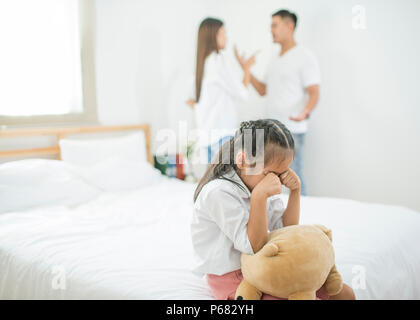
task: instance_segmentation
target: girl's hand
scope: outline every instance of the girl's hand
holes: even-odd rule
[[[300,190],[301,183],[299,178],[297,174],[291,169],[289,167],[288,171],[284,172],[281,176],[280,174],[280,179],[281,183],[291,190],[291,191],[296,190]]]
[[[255,194],[260,195],[266,198],[278,194],[280,194],[282,190],[281,183],[279,177],[273,173],[270,172],[255,186],[251,194]]]

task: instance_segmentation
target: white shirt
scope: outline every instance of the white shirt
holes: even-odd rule
[[[247,226],[249,218],[251,193],[234,170],[224,176],[237,182],[243,189],[231,182],[223,179],[216,179],[211,181],[204,186],[199,194],[194,205],[194,211],[191,226],[192,242],[196,264],[193,269],[194,273],[202,275],[207,273],[221,275],[241,268],[240,259],[241,253],[254,254],[247,232]],[[274,196],[267,199],[267,214],[269,231],[283,227],[282,216],[285,209],[282,201],[279,196]]]
[[[308,121],[306,120],[297,122],[289,119],[290,116],[298,116],[303,110],[307,101],[306,87],[320,83],[320,70],[315,56],[307,49],[299,44],[287,51],[281,57],[279,53],[273,57],[268,65],[264,81],[266,84],[267,109],[268,117],[279,120],[293,133],[303,133],[307,131]]]
[[[233,61],[228,60],[224,53],[220,52],[219,53],[213,52],[206,58],[204,68],[200,97],[199,101],[195,107],[195,118],[198,131],[198,142],[200,146],[206,146],[218,142],[221,137],[228,135],[233,135],[238,125],[237,113],[234,102],[238,99],[245,100],[248,96],[248,91],[235,73],[232,67]]]

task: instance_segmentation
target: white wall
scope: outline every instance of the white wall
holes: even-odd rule
[[[296,36],[298,42],[313,50],[319,59],[322,75],[321,99],[312,117],[306,145],[305,170],[308,191],[311,195],[341,197],[407,206],[420,210],[420,198],[417,185],[420,180],[420,154],[419,150],[420,126],[416,125],[420,116],[420,36],[420,21],[417,16],[420,11],[420,0],[363,0],[359,1],[309,0],[278,1],[234,0],[96,0],[96,66],[99,121],[104,124],[124,124],[150,122],[155,137],[157,130],[168,127],[176,129],[180,120],[185,120],[193,127],[193,113],[184,103],[191,91],[195,61],[196,36],[199,23],[205,16],[215,16],[224,19],[227,31],[229,51],[234,43],[248,53],[260,49],[254,71],[257,76],[262,76],[268,59],[275,49],[271,39],[270,28],[271,13],[281,8],[288,8],[298,13],[299,21]],[[239,106],[241,120],[265,117],[264,100],[252,92],[249,102]],[[352,7],[358,4],[366,7],[366,30],[352,29]],[[30,142],[33,147],[43,145],[46,139],[37,139]],[[1,144],[10,147],[10,140]],[[24,143],[16,140],[13,144]]]
[[[196,31],[201,20],[206,13],[211,2],[203,0],[180,0],[176,1],[152,0],[145,1],[127,0],[97,0],[96,55],[97,84],[99,119],[103,124],[150,122],[154,136],[158,129],[166,127],[176,128],[179,120],[193,121],[193,113],[185,104],[192,87],[195,56]]]
[[[398,0],[340,1],[327,0],[259,1],[252,0],[172,1],[97,0],[97,71],[100,120],[104,123],[126,123],[147,121],[152,124],[155,134],[158,129],[167,127],[176,128],[179,120],[187,120],[192,124],[192,112],[182,104],[191,86],[195,57],[196,33],[200,20],[207,15],[220,17],[225,21],[230,49],[234,43],[248,53],[261,49],[254,72],[262,76],[267,61],[275,48],[271,41],[270,26],[271,13],[282,7],[297,12],[299,19],[296,37],[298,42],[313,50],[320,62],[323,80],[319,105],[312,117],[306,145],[305,169],[308,191],[312,195],[341,197],[408,206],[420,210],[420,198],[417,191],[417,184],[420,179],[418,139],[420,135],[420,126],[416,126],[420,113],[420,91],[417,87],[420,82],[420,36],[420,21],[417,16],[420,11],[420,2],[415,0]],[[242,119],[264,117],[264,100],[253,93],[249,102],[239,106]],[[366,30],[352,29],[352,7],[360,4],[366,8]]]
[[[420,2],[415,0],[393,1],[294,1],[282,1],[282,6],[296,12],[300,19],[296,33],[297,41],[314,51],[320,62],[323,80],[320,103],[311,120],[311,127],[307,137],[305,167],[308,192],[313,195],[343,197],[394,204],[400,204],[420,209],[417,185],[420,178],[418,139],[420,135],[420,127],[416,125],[420,115],[420,92],[417,87],[420,79],[420,38],[418,34],[420,24],[417,15],[420,10]],[[263,1],[256,7],[252,1],[219,1],[219,15],[228,22],[231,38],[236,39],[250,52],[255,48],[270,53],[269,14],[279,9],[278,1]],[[364,6],[366,10],[366,30],[356,30],[352,28],[352,9],[355,4]],[[245,108],[247,117],[264,102],[255,97]],[[260,55],[256,72],[263,73],[266,56]]]

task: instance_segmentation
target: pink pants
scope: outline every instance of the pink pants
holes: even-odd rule
[[[220,300],[234,300],[236,291],[239,285],[243,278],[241,270],[240,269],[225,274],[220,276],[218,275],[210,274],[206,274],[207,282],[213,295],[215,299]],[[325,291],[323,287],[316,292],[316,296],[318,300],[327,300],[328,296]],[[287,300],[285,299],[279,298],[263,293],[261,299],[264,300]]]

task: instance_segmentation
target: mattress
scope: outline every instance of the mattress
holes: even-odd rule
[[[165,179],[158,184],[135,190],[103,193],[93,200],[74,207],[62,206],[39,207],[24,211],[0,214],[0,299],[213,299],[204,279],[192,273],[193,258],[189,226],[192,213],[192,197],[195,185],[173,179]],[[301,223],[321,223],[333,229],[333,242],[336,253],[336,263],[345,283],[354,287],[357,299],[420,299],[420,252],[418,248],[420,224],[420,213],[403,207],[366,203],[350,200],[313,197],[302,197],[301,212]]]

